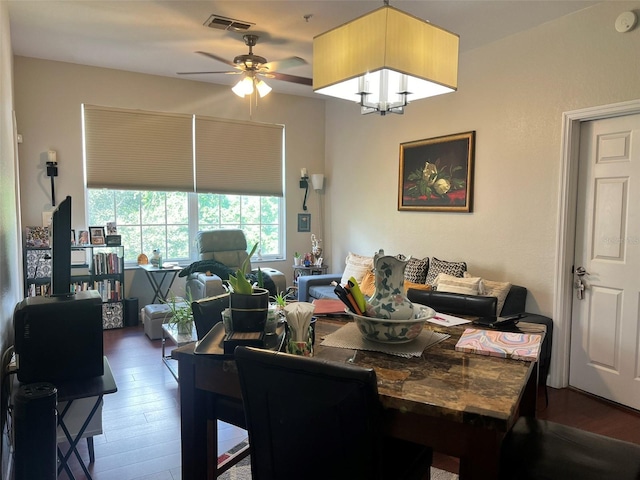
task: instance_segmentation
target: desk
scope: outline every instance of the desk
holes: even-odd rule
[[[57,398],[58,402],[67,402],[64,408],[58,415],[58,424],[62,429],[70,445],[68,451],[64,454],[58,446],[58,475],[64,469],[70,479],[76,480],[68,465],[68,460],[73,453],[76,457],[82,468],[87,480],[91,480],[91,476],[87,469],[85,464],[77,449],[77,445],[95,413],[99,407],[105,394],[116,393],[117,387],[108,360],[104,356],[104,372],[102,376],[78,380],[59,381],[55,384],[58,394]],[[89,397],[97,397],[94,405],[74,439],[64,423],[65,416],[75,400]]]
[[[151,303],[155,303],[157,299],[165,303],[171,287],[177,275],[183,268],[177,266],[168,268],[160,267],[156,267],[149,264],[144,265],[139,265],[143,270],[145,272],[146,276],[154,291],[154,295]],[[169,277],[169,283],[163,293],[162,286],[167,277]]]
[[[460,458],[460,479],[494,479],[498,477],[499,452],[502,439],[520,415],[535,416],[537,391],[537,363],[498,358],[455,351],[455,344],[465,327],[440,327],[429,323],[426,328],[451,334],[451,338],[426,350],[422,357],[407,359],[375,352],[358,351],[354,363],[364,367],[373,367],[377,373],[380,398],[385,408],[384,426],[387,432],[394,436],[426,445],[439,452]],[[241,405],[240,387],[234,360],[213,355],[197,355],[193,353],[194,345],[190,344],[174,350],[171,355],[179,361],[182,447],[182,478],[193,480],[212,480],[220,474],[215,463],[217,447],[215,420],[222,417],[214,406],[221,399]],[[320,338],[340,327],[344,323],[329,319],[317,321],[316,357],[343,362],[353,356],[353,350],[322,347]]]

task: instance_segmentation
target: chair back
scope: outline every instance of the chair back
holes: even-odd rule
[[[381,406],[378,397],[375,371],[371,369],[245,347],[236,347],[235,356],[238,369],[251,451],[252,479],[257,480],[282,480],[303,478],[310,480],[374,479],[381,478],[382,453],[380,423]]]
[[[196,238],[196,246],[200,260],[215,260],[234,270],[238,269],[248,256],[247,249],[247,242],[243,231],[238,229],[221,229],[223,230],[202,231],[198,232]],[[251,266],[249,262],[248,271],[251,271]]]
[[[229,306],[229,293],[219,295],[200,299],[192,302],[191,306],[198,339],[202,339],[211,329],[216,324],[222,320],[222,311]]]

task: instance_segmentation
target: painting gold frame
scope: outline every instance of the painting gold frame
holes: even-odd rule
[[[398,203],[398,211],[417,211],[472,212],[474,159],[475,149],[475,131],[474,131],[402,143],[400,145]]]

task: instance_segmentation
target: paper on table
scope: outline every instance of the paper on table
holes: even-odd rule
[[[466,319],[446,314],[440,313],[436,313],[436,315],[427,321],[432,323],[444,326],[451,326],[460,325],[468,323],[471,323],[471,321]]]

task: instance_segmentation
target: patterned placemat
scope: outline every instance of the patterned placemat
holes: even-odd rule
[[[388,344],[380,343],[364,339],[355,323],[349,322],[335,332],[326,336],[320,345],[326,346],[350,349],[376,351],[390,354],[407,358],[412,357],[419,357],[425,349],[442,341],[450,337],[450,335],[425,329],[415,339],[410,342],[401,344]]]

